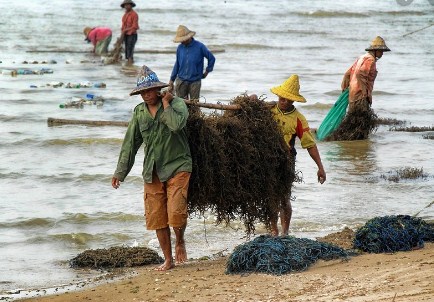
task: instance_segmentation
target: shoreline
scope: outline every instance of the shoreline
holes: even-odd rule
[[[26,298],[14,301],[64,302],[84,300],[101,301],[212,301],[218,299],[225,301],[372,301],[431,301],[434,296],[434,243],[426,243],[424,248],[408,252],[400,252],[392,254],[364,254],[352,257],[348,261],[336,260],[318,262],[305,271],[279,276],[261,274],[225,275],[226,257],[213,260],[195,260],[165,272],[153,271],[155,265],[137,268],[131,273],[113,281],[107,279],[100,283],[92,283],[82,288],[77,287],[62,293],[51,292],[40,297]]]

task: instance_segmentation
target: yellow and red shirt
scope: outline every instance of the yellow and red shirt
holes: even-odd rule
[[[278,124],[282,132],[285,141],[288,145],[292,154],[296,155],[295,144],[295,139],[297,136],[300,140],[302,148],[306,149],[315,146],[316,144],[306,119],[296,108],[289,112],[284,112],[279,109],[278,104],[271,109],[274,118]]]

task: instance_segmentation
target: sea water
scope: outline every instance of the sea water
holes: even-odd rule
[[[39,75],[0,75],[0,291],[56,285],[85,277],[68,267],[68,260],[85,249],[138,244],[158,249],[155,233],[145,230],[143,214],[143,181],[141,177],[142,150],[137,156],[136,165],[117,191],[110,184],[126,128],[73,126],[47,127],[47,117],[78,119],[127,121],[141,98],[127,96],[135,85],[135,77],[124,73],[120,65],[102,65],[90,52],[92,47],[84,42],[82,30],[85,26],[110,26],[113,30],[113,42],[119,36],[122,13],[120,1],[46,0],[0,1],[0,69],[50,68],[54,73]],[[426,0],[415,0],[406,7],[395,1],[286,1],[228,0],[224,1],[174,0],[153,2],[136,0],[140,26],[136,50],[176,50],[176,44],[172,42],[180,23],[197,32],[195,37],[212,49],[225,49],[217,54],[214,71],[202,83],[203,102],[224,102],[244,92],[266,96],[269,101],[277,99],[269,90],[296,72],[300,77],[301,93],[308,101],[304,104],[296,104],[313,128],[318,127],[339,94],[342,76],[375,36],[381,35],[392,50],[377,62],[378,76],[374,87],[373,108],[380,117],[396,118],[418,126],[432,126],[434,122],[434,27],[403,37],[407,33],[433,23],[434,7]],[[318,146],[328,179],[323,185],[317,184],[316,167],[307,152],[298,147],[297,170],[302,171],[304,182],[295,186],[291,235],[313,238],[349,226],[355,228],[376,215],[414,214],[434,199],[434,140],[424,139],[421,133],[391,132],[388,126],[381,126],[368,140],[353,142],[320,142]],[[229,227],[215,226],[213,214],[208,212],[204,217],[193,217],[189,222],[186,234],[189,257],[197,258],[227,251],[246,240],[242,224],[236,221]],[[167,82],[175,59],[175,54],[135,54],[136,66],[146,64]],[[404,167],[422,168],[430,176],[423,180],[389,182],[380,178],[381,174]],[[82,98],[90,93],[106,99],[103,107],[89,106],[82,109],[61,109],[58,105],[73,97]],[[54,83],[105,82],[106,88],[73,89],[45,86]],[[56,60],[57,64],[22,64],[22,61]],[[433,220],[434,208],[427,208],[420,217]],[[265,233],[264,228],[258,224],[257,233]]]

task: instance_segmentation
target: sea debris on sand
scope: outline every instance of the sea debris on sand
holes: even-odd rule
[[[270,222],[280,208],[281,201],[289,198],[293,182],[301,180],[292,167],[294,161],[289,155],[288,148],[267,104],[262,100],[249,98],[246,94],[232,99],[232,104],[239,104],[241,109],[231,111],[221,115],[216,113],[208,115],[203,114],[194,105],[190,107],[191,112],[187,124],[187,131],[193,162],[193,171],[191,176],[188,196],[189,212],[201,215],[206,211],[210,210],[216,217],[216,224],[224,223],[228,224],[232,221],[238,219],[244,223],[247,235],[253,233],[255,229],[254,224],[258,222],[264,223],[266,227],[270,228]]]
[[[405,179],[403,180],[426,179],[429,175],[423,171],[423,167],[419,168],[413,167],[404,167],[406,168],[401,168],[393,171],[389,171],[386,176],[386,174],[381,174],[380,178],[390,181],[395,182],[400,182],[398,181]]]
[[[309,239],[290,236],[275,237],[268,235],[262,235],[253,240],[238,246],[229,257],[227,264],[226,273],[231,274],[258,273],[265,273],[275,275],[282,275],[292,272],[303,271],[318,260],[347,259],[349,254],[343,249],[334,245]]]
[[[73,268],[89,268],[96,269],[107,268],[128,267],[141,266],[151,264],[158,264],[163,262],[163,260],[156,251],[146,247],[110,247],[112,248],[104,249],[86,250],[70,260],[70,266]]]
[[[428,134],[421,136],[424,138],[422,139],[427,139],[434,140],[434,134]]]
[[[434,225],[429,224],[420,218],[412,217],[408,215],[393,215],[391,216],[376,217],[367,221],[365,225],[360,228],[356,231],[354,243],[354,248],[371,253],[385,253],[401,251],[408,251],[417,248],[423,247],[425,241],[434,242]]]
[[[63,103],[59,105],[59,108],[72,108],[81,109],[85,107],[83,106],[90,105],[94,105],[98,108],[102,108],[104,104],[104,98],[100,96],[96,96],[92,94],[87,94],[85,98],[71,98],[70,102]]]

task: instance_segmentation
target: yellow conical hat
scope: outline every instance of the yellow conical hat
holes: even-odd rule
[[[387,46],[383,38],[379,36],[377,36],[371,43],[370,47],[369,47],[364,50],[369,51],[380,50],[385,52],[387,51],[391,51]]]
[[[295,101],[304,103],[307,100],[302,96],[299,94],[300,88],[299,79],[298,75],[293,74],[282,84],[279,86],[274,87],[270,89],[272,93],[276,94],[276,95],[291,101]]]

